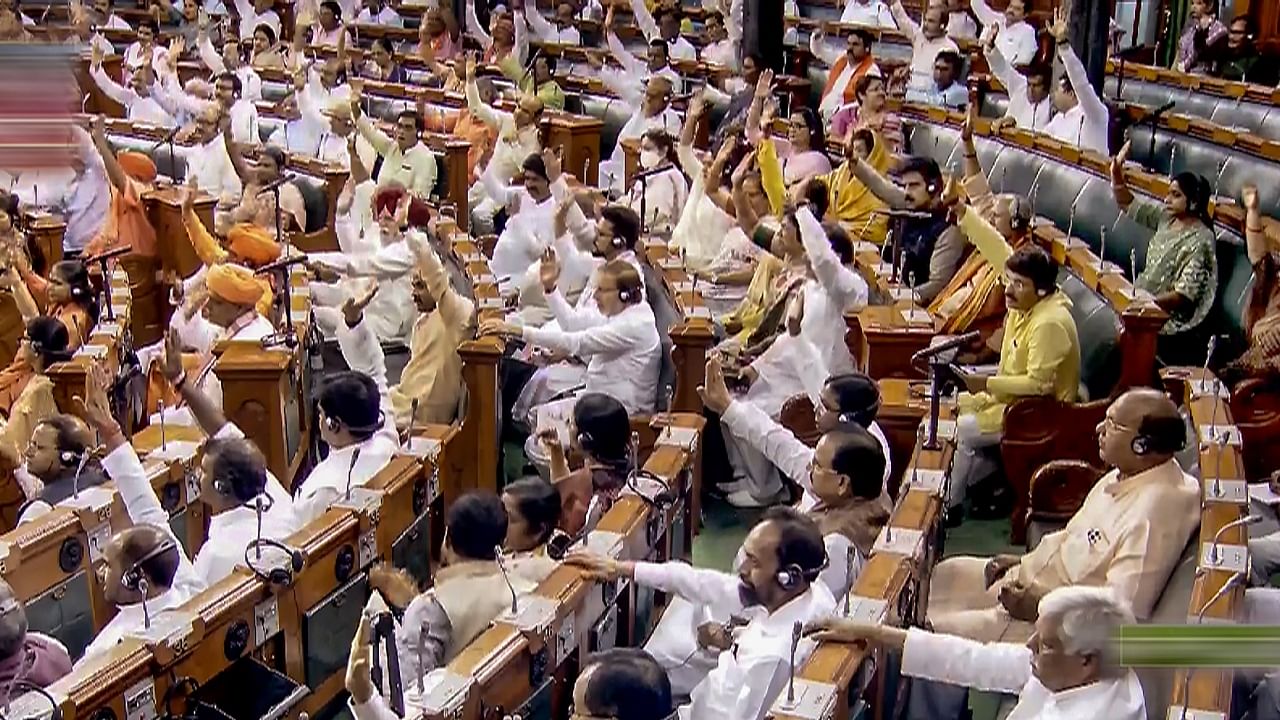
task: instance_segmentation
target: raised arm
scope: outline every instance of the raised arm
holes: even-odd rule
[[[194,200],[200,189],[193,183],[184,190],[182,205],[182,219],[189,243],[202,263],[207,266],[212,266],[226,261],[230,255],[209,232],[197,214],[194,208]]]
[[[233,134],[230,127],[224,126],[221,132],[221,135],[227,155],[236,174],[240,179],[242,183],[250,182],[254,179],[254,174],[252,170],[245,161],[243,156],[238,149],[233,138]]]
[[[471,301],[461,296],[452,286],[448,273],[425,237],[418,234],[410,234],[409,245],[417,261],[417,266],[430,294],[436,302],[437,309],[447,326],[458,328],[469,326],[474,306]]]
[[[188,378],[182,364],[182,342],[177,330],[171,328],[166,335],[163,360],[163,369],[165,377],[179,393],[203,432],[211,438],[219,435],[227,424],[227,420],[221,408],[220,404],[201,391],[193,378]]]
[[[476,70],[476,62],[474,54],[470,54],[466,61],[466,78],[465,93],[469,110],[479,118],[489,127],[495,130],[501,130],[503,123],[498,111],[482,102],[480,98],[475,74]]]
[[[825,42],[826,38],[826,34],[820,25],[809,35],[809,46],[811,54],[820,60],[830,68],[835,65],[842,53],[831,47]]]
[[[91,65],[90,76],[104,94],[127,109],[138,99],[137,94],[117,83],[107,75],[101,66],[99,58],[98,63]],[[95,48],[94,56],[98,54]]]
[[[22,279],[17,269],[11,266],[0,277],[0,288],[10,292],[18,309],[24,325],[40,315],[40,310],[30,290]],[[25,451],[25,445],[19,447],[19,451]]]
[[[556,27],[542,15],[532,0],[524,0],[525,18],[532,32],[541,40],[545,42],[555,43],[559,41],[559,34]]]
[[[1246,211],[1246,244],[1247,252],[1251,265],[1256,265],[1269,253],[1275,250],[1264,226],[1259,205],[1258,191],[1256,186],[1251,184],[1245,186],[1242,191],[1242,203]]]
[[[393,142],[392,138],[375,126],[373,122],[359,110],[359,96],[353,89],[351,103],[353,114],[356,118],[356,127],[359,132],[371,145],[379,155],[384,155],[391,149]]]
[[[853,167],[854,174],[861,183],[876,196],[890,206],[896,208],[905,208],[909,203],[905,191],[880,174],[874,167],[864,160],[859,159]]]
[[[984,53],[991,71],[1005,87],[1010,98],[1025,96],[1027,81],[1025,76],[1012,67],[997,46],[992,42],[986,46]]]
[[[373,282],[362,296],[348,298],[342,308],[343,322],[338,323],[336,336],[344,359],[351,370],[363,373],[374,380],[379,392],[379,403],[383,418],[383,424],[376,434],[385,436],[398,445],[399,438],[395,423],[394,408],[391,401],[384,356],[381,345],[369,324],[364,322],[364,310],[378,292],[378,284]]]
[[[648,42],[652,42],[655,38],[660,39],[661,37],[659,29],[653,16],[649,11],[644,0],[630,0],[630,6],[637,24]]]
[[[1067,77],[1086,116],[1091,120],[1105,127],[1110,115],[1090,82],[1085,68],[1069,43],[1066,17],[1062,7],[1054,9],[1054,18],[1049,30],[1056,41],[1058,58],[1062,63]]]
[[[1119,152],[1111,161],[1110,170],[1113,198],[1121,209],[1127,211],[1133,203],[1135,198],[1127,183],[1124,168],[1131,146],[1131,141],[1126,141]]]
[[[112,184],[117,190],[123,192],[126,188],[129,179],[119,164],[114,152],[107,141],[105,133],[105,122],[103,116],[99,115],[92,120],[92,137],[93,144],[102,160],[107,176]]]
[[[903,6],[900,0],[895,0],[890,10],[900,32],[905,35],[908,40],[913,43],[921,31],[919,26],[911,17],[907,11]]]
[[[861,276],[845,267],[832,247],[822,226],[807,206],[802,206],[794,213],[799,227],[801,240],[816,278],[827,293],[842,298],[846,310],[851,306],[866,305],[868,292],[866,285]]]
[[[197,54],[202,63],[215,75],[223,73],[226,69],[225,64],[217,50],[214,46],[208,34],[207,30],[201,29],[197,41]]]
[[[476,40],[483,50],[487,51],[492,46],[493,42],[492,38],[482,25],[477,17],[474,4],[475,0],[467,0],[465,10],[465,23],[467,31]]]
[[[986,0],[970,0],[970,6],[973,12],[984,26],[991,25],[999,25],[1003,18],[1003,15],[994,10],[987,4]]]

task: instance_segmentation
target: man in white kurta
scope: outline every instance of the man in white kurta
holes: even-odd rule
[[[1053,101],[1057,114],[1044,129],[1045,133],[1064,143],[1082,149],[1108,155],[1109,111],[1090,83],[1085,68],[1068,41],[1065,20],[1056,20],[1049,30],[1057,42],[1057,55],[1065,70],[1065,76],[1058,79],[1058,85],[1054,90]]]
[[[1134,671],[1116,666],[1112,646],[1120,628],[1135,621],[1126,603],[1106,588],[1064,587],[1051,592],[1040,602],[1035,634],[1027,644],[984,643],[915,628],[906,629],[839,618],[824,619],[807,630],[816,639],[829,642],[864,642],[901,656],[902,675],[954,686],[1018,695],[1018,701],[1006,720],[1143,720],[1147,717],[1143,689]],[[932,718],[954,717],[922,710],[918,716]],[[907,711],[914,717],[918,708]]]
[[[841,23],[867,26],[875,28],[895,28],[896,24],[889,7],[881,0],[848,0],[840,19]]]
[[[995,45],[1007,61],[1014,66],[1025,65],[1032,62],[1038,48],[1035,29],[1026,22],[1026,7],[1025,0],[1009,0],[1003,13],[993,10],[985,0],[971,0],[971,8],[988,31],[993,25],[997,30]]]
[[[952,557],[937,565],[931,583],[928,618],[936,630],[982,641],[1021,642],[1031,634],[1035,600],[1053,589],[1068,585],[1108,586],[1129,603],[1138,619],[1147,619],[1200,519],[1200,491],[1198,482],[1181,470],[1174,457],[1185,436],[1183,421],[1172,401],[1154,389],[1131,390],[1113,402],[1098,430],[1101,460],[1115,468],[1098,481],[1064,529],[1045,536],[1036,548],[1022,556],[1002,555],[994,558]],[[1133,445],[1139,439],[1149,450],[1135,455]]]
[[[955,41],[945,34],[944,8],[933,4],[924,11],[921,25],[914,22],[899,0],[896,0],[891,8],[900,32],[907,36],[912,45],[912,55],[910,67],[911,78],[908,85],[908,89],[926,90],[933,85],[933,76],[934,64],[938,53],[944,50],[959,51]]]

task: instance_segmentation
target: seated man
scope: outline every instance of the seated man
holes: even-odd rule
[[[30,631],[25,607],[8,583],[0,580],[0,681],[5,687],[4,694],[0,696],[0,701],[6,704],[25,693],[25,688],[14,686],[17,681],[42,689],[46,688],[71,672],[72,664],[68,651],[58,640],[38,632]]]
[[[787,681],[794,623],[808,623],[832,613],[836,603],[824,584],[814,583],[828,563],[818,524],[789,508],[770,508],[744,540],[745,561],[737,576],[673,561],[658,563],[620,561],[583,552],[567,557],[564,563],[582,568],[589,578],[607,582],[627,578],[641,585],[677,595],[696,605],[710,606],[741,619],[731,623],[739,628],[733,634],[723,625],[706,643],[720,649],[716,666],[693,690],[689,702],[678,709],[679,720],[762,720]],[[803,641],[794,656],[796,664],[805,662],[815,645]]]
[[[957,52],[945,50],[937,54],[934,64],[932,85],[924,87],[912,87],[907,90],[905,99],[909,102],[913,102],[952,109],[963,109],[968,103],[968,89],[961,77],[964,61]]]
[[[1147,718],[1143,690],[1134,671],[1117,666],[1113,654],[1115,639],[1121,628],[1135,621],[1127,604],[1108,589],[1073,586],[1055,589],[1039,601],[1035,632],[1026,645],[995,642],[983,643],[917,628],[905,629],[841,618],[823,619],[805,630],[814,639],[828,642],[867,643],[901,657],[903,675],[982,690],[1018,694],[1018,703],[1007,717],[1016,720],[1035,718],[1106,718],[1110,720],[1142,720]]]
[[[553,219],[557,204],[551,192],[548,168],[541,154],[533,153],[523,159],[518,185],[508,185],[509,179],[495,175],[492,162],[479,179],[494,208],[505,208],[508,216],[507,222],[495,245],[489,266],[505,296],[518,292],[519,282],[531,266],[535,264],[555,237]]]
[[[495,140],[488,162],[469,191],[469,202],[483,227],[487,227],[494,214],[506,204],[506,197],[500,193],[495,196],[489,192],[489,187],[482,179],[488,174],[502,187],[522,173],[522,165],[529,157],[540,153],[539,122],[544,110],[544,102],[533,95],[521,95],[513,113],[498,109],[495,102],[484,103],[481,98],[478,78],[476,74],[476,60],[473,53],[467,60],[466,90],[467,112],[489,128]]]
[[[770,459],[781,463],[803,490],[797,509],[819,524],[829,563],[818,579],[836,597],[842,597],[852,585],[871,552],[876,537],[889,518],[889,499],[883,488],[888,464],[887,450],[853,418],[841,423],[836,414],[824,411],[818,424],[824,433],[814,449],[808,447],[749,404],[732,401],[718,366],[712,360],[707,366],[707,386],[699,389],[707,408],[722,415],[731,431],[741,432]],[[716,653],[702,641],[709,626],[716,627],[730,620],[729,610],[710,606],[698,606],[678,597],[671,602],[645,647],[668,670],[676,696],[688,696],[716,664]],[[735,567],[744,559],[741,549]]]
[[[15,476],[26,497],[26,501],[18,512],[18,523],[31,521],[52,510],[58,502],[78,494],[79,490],[102,484],[107,479],[101,465],[91,457],[94,437],[82,420],[73,415],[59,413],[45,419],[36,425],[25,451],[25,462],[14,470]]]
[[[325,378],[317,394],[318,417],[321,440],[329,446],[330,452],[324,460],[318,463],[295,491],[295,506],[299,523],[305,524],[321,516],[337,501],[349,496],[350,488],[363,486],[381,470],[401,446],[386,378],[385,361],[381,347],[362,313],[378,290],[375,285],[363,297],[350,299],[343,306],[344,322],[339,324],[337,337],[343,356],[351,370],[333,374]]]
[[[519,577],[505,573],[496,553],[503,546],[508,526],[508,517],[502,499],[490,492],[477,491],[463,494],[447,510],[445,538],[442,549],[443,567],[435,574],[433,588],[420,594],[416,583],[405,571],[379,565],[370,572],[370,584],[379,594],[369,601],[374,608],[389,607],[404,614],[395,629],[395,639],[399,655],[401,681],[408,703],[419,704],[434,684],[428,674],[445,667],[500,615],[511,608],[516,595],[531,592],[535,586]]]
[[[267,470],[266,460],[256,445],[245,437],[238,427],[226,419],[220,405],[187,380],[182,363],[180,339],[171,330],[166,339],[164,370],[166,378],[178,392],[209,439],[205,443],[200,468],[200,499],[207,506],[210,519],[207,538],[193,560],[194,571],[208,584],[213,584],[245,564],[246,550],[250,542],[262,538],[283,541],[299,529],[300,525],[294,512],[292,499],[278,480]]]
[[[1070,301],[1056,286],[1058,268],[1050,256],[1036,245],[1026,245],[1013,252],[994,228],[974,212],[960,205],[961,226],[992,266],[1005,268],[1004,297],[1008,309],[1003,328],[999,365],[995,375],[960,374],[967,391],[958,396],[957,445],[947,501],[959,515],[969,489],[995,472],[1005,408],[1018,397],[1046,396],[1073,403],[1077,398],[1080,379],[1080,346]],[[974,515],[989,513],[985,506]]]
[[[903,161],[897,173],[902,185],[898,186],[888,180],[867,160],[859,158],[853,168],[855,177],[889,207],[927,213],[927,217],[908,217],[900,220],[895,238],[895,253],[898,257],[885,259],[901,265],[900,275],[907,287],[912,288],[917,301],[923,305],[929,304],[951,279],[963,259],[966,247],[959,230],[949,222],[948,215],[942,203],[943,184],[941,170],[933,159],[922,157],[911,157]],[[832,205],[839,211],[839,203],[833,201]]]
[[[105,565],[102,588],[106,601],[118,607],[118,612],[95,636],[76,666],[82,666],[108,651],[126,636],[143,630],[149,618],[160,612],[178,607],[206,588],[206,583],[195,571],[178,538],[169,525],[170,516],[157,497],[144,468],[110,411],[106,391],[108,381],[101,365],[93,365],[87,387],[87,399],[76,398],[77,411],[100,436],[107,450],[101,464],[116,486],[133,526],[115,534],[103,550]]]
[[[424,199],[430,196],[435,186],[437,171],[435,154],[423,142],[421,137],[424,127],[422,118],[416,111],[406,110],[397,115],[394,139],[378,128],[370,118],[361,113],[361,94],[353,90],[349,102],[352,116],[356,119],[356,126],[361,136],[372,145],[382,161],[373,176],[380,185],[397,180],[414,195]]]
[[[1100,459],[1114,468],[1097,483],[1064,529],[1045,536],[1035,549],[1021,556],[1000,555],[993,558],[953,557],[940,562],[932,575],[928,618],[937,631],[984,641],[1022,642],[1031,632],[1039,601],[1047,592],[1066,585],[1108,586],[1130,604],[1139,621],[1147,618],[1200,518],[1200,485],[1180,468],[1173,457],[1185,444],[1186,428],[1176,405],[1159,391],[1144,388],[1127,391],[1110,405],[1105,419],[1098,427]]]

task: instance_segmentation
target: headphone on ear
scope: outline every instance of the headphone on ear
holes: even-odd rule
[[[59,456],[60,462],[65,466],[69,466],[77,464],[82,457],[81,453],[69,451],[60,451]]]
[[[292,585],[296,574],[302,571],[305,564],[305,558],[302,551],[271,538],[261,537],[252,540],[246,545],[244,559],[246,564],[259,578],[272,585],[277,586],[288,587]],[[259,567],[254,563],[261,558],[255,560],[250,557],[251,552],[256,555],[259,550],[265,547],[279,549],[288,555],[289,562],[283,567],[277,566],[265,569]]]
[[[620,300],[624,302],[631,302],[631,291],[627,290],[628,289],[619,288],[618,293]]]
[[[1185,432],[1180,434],[1176,438],[1171,435],[1167,437],[1162,437],[1139,430],[1131,442],[1131,451],[1138,456],[1143,456],[1153,453],[1175,453],[1184,449],[1186,444]]]
[[[126,570],[121,579],[121,584],[125,589],[146,594],[148,583],[146,574],[142,568],[143,564],[162,555],[167,552],[177,549],[177,545],[173,540],[166,537],[158,546],[138,559]]]
[[[375,424],[367,425],[349,425],[338,419],[325,413],[323,421],[325,426],[331,433],[337,433],[344,427],[352,434],[360,435],[373,433],[380,429],[385,423],[385,414],[380,410]]]
[[[927,190],[930,194],[934,194],[938,193],[941,189],[939,182],[935,180],[936,181],[930,181],[926,186]]]
[[[828,566],[829,559],[825,552],[820,567],[807,570],[794,563],[789,564],[782,568],[775,576],[776,581],[781,589],[788,592],[798,588],[803,581],[814,582]]]

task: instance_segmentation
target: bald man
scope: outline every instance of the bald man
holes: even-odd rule
[[[993,558],[955,557],[939,563],[932,577],[928,618],[936,631],[983,641],[1024,642],[1031,634],[1039,600],[1051,590],[1070,584],[1108,586],[1131,605],[1139,621],[1147,618],[1200,519],[1200,483],[1184,472],[1173,457],[1186,444],[1186,426],[1174,402],[1154,389],[1136,389],[1119,396],[1107,410],[1104,421],[1097,426],[1100,459],[1112,469],[1097,482],[1080,508],[1063,530],[1045,536],[1034,550],[1024,555],[999,555]]]
[[[196,573],[179,540],[169,526],[169,515],[158,499],[138,457],[111,413],[106,394],[106,375],[100,366],[94,366],[87,384],[86,398],[76,398],[77,411],[98,434],[107,450],[101,464],[116,485],[133,526],[114,535],[103,550],[105,568],[101,575],[105,600],[119,608],[117,614],[96,636],[77,665],[82,665],[107,652],[125,637],[143,631],[148,617],[153,618],[162,611],[178,607],[205,588],[205,584]]]

